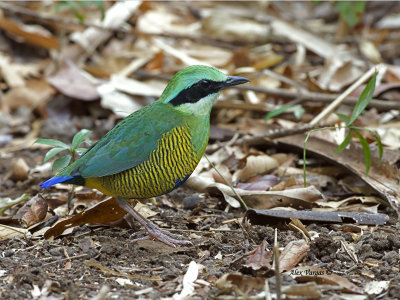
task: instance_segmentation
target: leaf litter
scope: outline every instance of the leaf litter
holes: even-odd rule
[[[384,19],[349,27],[340,14],[331,14],[337,7],[323,3],[203,2],[184,3],[137,2],[104,2],[104,19],[98,4],[57,8],[58,3],[30,2],[23,6],[13,3],[0,3],[0,109],[0,241],[1,261],[0,296],[8,298],[49,297],[106,297],[183,298],[276,297],[278,291],[289,297],[326,298],[336,294],[347,297],[347,293],[393,297],[399,294],[398,187],[398,107],[390,101],[398,98],[399,73],[394,52],[398,38],[391,36],[393,29],[382,29]],[[142,213],[161,226],[189,236],[194,245],[170,250],[153,241],[134,241],[131,233],[137,229],[113,199],[87,189],[77,188],[70,211],[67,206],[70,186],[59,185],[47,191],[40,190],[38,184],[51,176],[51,166],[43,163],[47,148],[32,143],[38,138],[56,138],[69,145],[73,134],[83,129],[92,130],[91,140],[96,141],[124,116],[155,100],[173,73],[189,64],[211,64],[231,74],[249,77],[252,85],[225,92],[213,109],[211,138],[207,150],[208,162],[205,158],[183,188],[140,205]],[[346,130],[320,131],[308,138],[306,158],[301,159],[305,136],[292,134],[310,123],[314,126],[343,126],[340,116],[350,118],[357,99],[365,86],[359,86],[348,99],[338,102],[339,117],[323,108],[363,76],[372,65],[384,62],[373,97],[354,124],[378,132],[383,146],[383,159],[379,160],[379,141],[373,133],[360,131],[362,145],[355,135],[341,153],[334,152],[346,135]],[[273,230],[279,228],[277,238],[280,246],[279,279],[273,264],[277,254],[270,245],[276,245]],[[369,172],[366,176],[364,156],[367,148],[371,149]],[[362,19],[377,13],[368,2]],[[304,14],[304,23],[298,24],[294,13]],[[322,7],[338,22],[320,15]],[[303,181],[303,162],[306,166],[306,187]],[[82,20],[76,20],[77,10],[86,17]],[[245,216],[242,200],[250,207]],[[61,158],[61,150],[54,158]]]

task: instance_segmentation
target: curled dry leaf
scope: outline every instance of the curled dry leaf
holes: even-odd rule
[[[233,175],[233,181],[247,181],[248,179],[257,175],[261,175],[275,168],[279,165],[277,160],[267,155],[259,155],[257,156],[248,156],[246,162],[246,166],[241,170],[240,170]]]
[[[287,244],[281,254],[279,258],[279,268],[280,272],[288,271],[295,267],[307,254],[310,248],[306,241],[302,240],[298,240],[296,241],[292,241]]]
[[[26,212],[21,218],[21,222],[24,227],[29,227],[36,224],[40,222],[45,218],[47,213],[48,207],[47,203],[41,195],[37,195],[39,196],[33,197],[34,201]]]
[[[49,239],[54,238],[62,234],[67,229],[86,224],[104,224],[116,221],[122,218],[126,213],[118,204],[114,198],[109,198],[94,206],[66,220],[64,220],[56,224],[51,228],[46,231],[44,235],[45,239]]]
[[[311,207],[313,202],[324,197],[315,187],[311,186],[310,187],[302,188],[290,189],[282,191],[251,191],[235,188],[236,193],[240,195],[249,207],[265,208],[263,209],[281,206],[293,206]],[[226,201],[233,207],[240,207],[240,203],[236,198],[235,194],[229,186],[215,182],[209,178],[193,175],[186,182],[187,186],[199,192],[203,192],[207,191],[211,194],[222,194]]]

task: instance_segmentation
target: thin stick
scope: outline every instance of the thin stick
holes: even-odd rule
[[[209,159],[206,154],[205,157],[212,167],[217,173],[224,181],[226,185],[230,187],[232,191],[238,198],[247,212],[248,209],[248,207],[247,205],[242,198],[236,191],[232,186],[218,170],[215,166]]]
[[[343,102],[346,97],[367,80],[376,72],[380,72],[383,68],[382,64],[373,67],[354,83],[345,91],[338,97],[310,122],[310,125],[315,125],[319,123],[328,116]]]
[[[274,257],[274,261],[275,269],[274,267],[275,272],[276,282],[276,292],[277,300],[280,300],[281,298],[281,284],[280,279],[279,260],[279,255],[280,257],[279,250],[279,244],[277,240],[277,230],[275,227],[274,249],[273,247]]]

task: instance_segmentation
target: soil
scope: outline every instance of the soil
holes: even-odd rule
[[[102,287],[107,286],[110,290],[109,295],[100,299],[155,299],[171,297],[182,290],[182,280],[190,262],[194,261],[204,266],[198,277],[211,284],[198,286],[193,299],[217,298],[223,292],[214,285],[224,274],[238,272],[250,276],[263,276],[269,279],[271,293],[275,291],[275,277],[273,271],[258,272],[244,267],[250,252],[265,240],[271,250],[274,244],[274,227],[262,226],[251,226],[245,229],[236,219],[243,216],[243,210],[231,210],[227,213],[225,201],[206,195],[203,199],[191,190],[181,188],[171,193],[157,198],[156,205],[150,204],[151,209],[159,213],[153,220],[161,226],[178,232],[194,244],[173,248],[152,240],[134,241],[134,229],[118,227],[86,225],[74,228],[73,232],[50,241],[39,238],[17,238],[0,242],[0,299],[31,299],[48,296],[52,299],[88,299],[98,295]],[[310,243],[310,250],[300,264],[322,268],[347,279],[359,287],[365,287],[367,283],[374,281],[389,281],[389,288],[380,295],[380,299],[400,299],[399,255],[400,243],[400,226],[395,215],[388,207],[389,220],[385,226],[363,227],[362,234],[340,230],[330,224],[310,224],[306,229],[317,237]],[[24,182],[15,182],[7,178],[13,160],[22,157],[30,167],[40,165],[46,151],[42,149],[9,152],[9,159],[3,159],[0,165],[0,197],[17,197],[23,192],[34,195],[40,192],[46,199],[46,193],[37,185],[47,178],[33,172]],[[304,239],[301,234],[285,228],[278,228],[278,244],[284,248],[289,242]],[[322,290],[322,298],[327,299],[344,291],[335,288]],[[357,259],[352,258],[344,247],[342,241],[354,245],[353,251]],[[290,276],[282,275],[282,286],[296,283]]]

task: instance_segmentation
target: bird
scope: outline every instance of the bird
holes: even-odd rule
[[[249,82],[247,78],[236,76],[228,76],[214,67],[201,65],[193,65],[185,68],[176,73],[167,85],[158,100],[134,112],[123,119],[118,123],[96,143],[94,144],[74,162],[55,176],[40,184],[43,189],[58,183],[66,183],[94,188],[106,195],[114,197],[121,208],[129,214],[145,228],[147,235],[139,239],[156,239],[170,246],[175,246],[190,243],[179,236],[161,228],[137,212],[126,200],[133,199],[141,199],[155,197],[168,193],[182,185],[194,171],[205,151],[208,143],[210,130],[210,115],[212,107],[222,90],[231,87]]]

